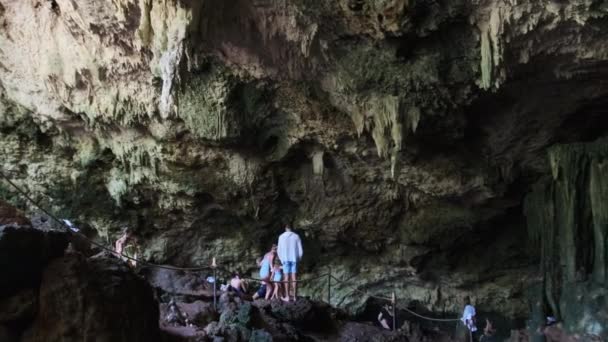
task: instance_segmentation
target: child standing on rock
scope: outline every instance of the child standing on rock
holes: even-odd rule
[[[276,260],[273,269],[271,278],[274,284],[274,290],[271,299],[279,299],[280,293],[282,290],[282,283],[283,279],[282,268],[278,260]]]

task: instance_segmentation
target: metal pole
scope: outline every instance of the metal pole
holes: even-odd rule
[[[391,298],[392,308],[393,330],[394,332],[396,329],[396,296],[394,291],[393,290]]]
[[[214,256],[212,259],[212,264],[211,266],[213,270],[213,301],[214,309],[217,310],[217,298],[216,293],[217,281],[216,264],[216,260]]]
[[[330,266],[329,271],[327,277],[327,302],[331,307],[331,278],[332,274],[331,272],[331,268]]]

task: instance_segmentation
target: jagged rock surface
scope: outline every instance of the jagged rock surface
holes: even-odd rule
[[[530,231],[541,248],[542,294],[543,304],[550,308],[554,315],[564,320],[566,330],[572,333],[584,333],[597,336],[604,339],[608,338],[608,313],[606,309],[608,277],[608,248],[607,231],[608,218],[605,204],[608,200],[605,161],[608,156],[608,145],[605,139],[585,144],[559,145],[549,150],[548,157],[551,163],[552,175],[537,184],[531,194],[527,196],[526,207]]]
[[[115,238],[123,225],[136,229],[145,260],[182,265],[207,264],[213,256],[226,268],[254,269],[253,260],[273,243],[283,221],[293,221],[304,239],[306,254],[302,275],[322,274],[329,265],[337,276],[367,291],[385,293],[394,289],[398,297],[429,310],[455,312],[461,309],[463,295],[470,294],[481,308],[513,318],[525,318],[529,309],[523,293],[536,260],[534,249],[526,245],[525,221],[521,214],[521,199],[528,185],[551,170],[543,151],[553,143],[594,139],[608,127],[604,118],[608,49],[605,20],[608,10],[606,2],[585,0],[566,1],[464,1],[344,0],[327,2],[244,0],[0,1],[0,163],[0,167],[44,205],[59,215],[90,223],[104,243]],[[335,286],[333,303],[360,313],[369,299],[365,296],[353,296],[347,286]],[[26,204],[5,184],[0,182],[0,194],[26,210]],[[324,282],[305,286],[302,293],[323,297]]]
[[[154,299],[150,288],[144,281],[133,274],[123,262],[117,259],[85,259],[78,255],[69,255],[51,262],[45,271],[40,289],[38,314],[33,324],[24,334],[23,341],[32,342],[43,341],[159,341],[158,316],[158,304]]]
[[[9,297],[22,289],[36,288],[40,281],[44,269],[50,260],[63,255],[68,242],[66,234],[53,231],[43,231],[32,227],[28,219],[23,216],[15,216],[16,209],[0,201],[0,222],[21,222],[25,225],[9,224],[0,224],[0,265],[3,275],[0,281],[0,298]]]

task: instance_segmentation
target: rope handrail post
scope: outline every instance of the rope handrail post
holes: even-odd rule
[[[327,302],[331,307],[331,283],[332,271],[330,266],[328,271],[327,278]]]
[[[213,256],[212,261],[211,267],[213,270],[213,305],[215,310],[217,310],[217,298],[216,294],[217,282],[217,269],[216,258],[214,257]]]
[[[391,330],[395,331],[396,329],[396,295],[394,291],[393,291],[391,296],[392,312],[392,318],[393,322],[392,327],[394,328]]]

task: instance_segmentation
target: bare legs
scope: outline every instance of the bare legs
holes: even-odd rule
[[[274,290],[274,288],[270,280],[265,278],[264,283],[266,286],[266,292],[265,299],[268,300],[270,299],[273,294]]]
[[[285,288],[285,295],[282,299],[285,301],[290,301],[293,297],[293,301],[296,301],[297,293],[297,277],[295,273],[290,273],[292,274],[286,274],[286,278],[287,282]]]
[[[291,276],[293,293],[293,300],[296,301],[297,295],[297,280],[296,273],[294,273],[289,276]]]
[[[281,282],[276,282],[274,286],[274,291],[271,299],[278,299],[280,297],[280,293],[282,288],[282,286]]]

